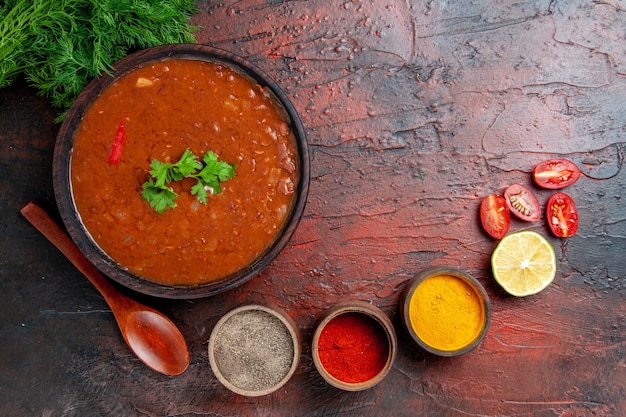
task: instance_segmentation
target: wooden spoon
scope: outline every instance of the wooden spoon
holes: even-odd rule
[[[165,375],[179,375],[187,369],[190,359],[186,342],[179,330],[171,321],[161,313],[129,298],[118,291],[82,253],[69,237],[49,215],[39,206],[31,202],[20,210],[25,218],[32,224],[74,264],[89,280],[102,295],[110,307],[115,317],[124,339],[136,356],[150,368]]]

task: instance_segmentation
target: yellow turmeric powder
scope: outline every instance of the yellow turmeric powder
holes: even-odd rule
[[[483,328],[485,320],[485,308],[482,300],[475,288],[463,279],[450,275],[435,275],[426,279],[418,285],[409,302],[409,314],[411,327],[422,341],[433,348],[443,351],[452,351],[464,348],[472,343],[480,334]]]

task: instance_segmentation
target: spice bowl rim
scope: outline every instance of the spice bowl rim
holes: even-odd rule
[[[89,261],[112,280],[134,291],[151,296],[172,299],[194,299],[212,296],[240,286],[255,276],[273,261],[289,242],[301,219],[307,199],[310,182],[310,158],[306,135],[300,116],[287,95],[277,82],[255,65],[237,55],[211,46],[199,44],[171,44],[152,47],[135,52],[116,62],[110,74],[104,74],[89,83],[70,108],[57,134],[53,157],[53,185],[56,202],[63,223],[69,235]],[[265,250],[252,261],[235,272],[221,279],[197,285],[170,285],[157,282],[131,272],[113,259],[100,248],[84,225],[74,202],[70,170],[75,132],[80,126],[83,117],[97,98],[120,78],[147,64],[174,58],[214,62],[226,65],[264,87],[277,103],[277,109],[284,112],[294,137],[299,178],[291,207],[278,234]]]
[[[394,363],[397,349],[397,337],[393,324],[387,315],[378,307],[365,301],[353,300],[338,303],[328,308],[319,318],[313,334],[311,347],[313,363],[318,372],[326,382],[335,387],[347,391],[360,391],[368,389],[380,383],[387,375],[390,371]],[[320,360],[318,347],[320,335],[325,326],[335,318],[341,315],[351,313],[356,313],[365,315],[377,322],[384,331],[387,338],[389,351],[386,363],[377,375],[366,381],[355,383],[346,382],[338,379],[331,375],[324,367]]]
[[[275,306],[260,304],[249,304],[237,307],[229,311],[221,317],[215,325],[210,335],[207,349],[210,366],[218,381],[231,391],[242,396],[254,397],[268,395],[284,386],[291,378],[294,374],[299,364],[302,350],[299,331],[296,324],[290,316],[283,310]],[[231,383],[222,373],[217,363],[214,352],[217,333],[230,318],[236,315],[248,311],[261,311],[271,315],[276,318],[283,324],[290,334],[293,345],[293,352],[292,363],[288,371],[282,379],[276,384],[271,387],[256,391],[243,389]]]
[[[459,268],[441,266],[439,267],[430,267],[416,274],[405,288],[400,299],[400,311],[404,328],[410,336],[420,347],[429,352],[436,355],[446,357],[458,356],[466,353],[472,350],[481,343],[487,333],[491,319],[491,304],[487,292],[481,283],[473,276]],[[436,348],[423,341],[415,331],[411,325],[410,312],[410,301],[419,285],[428,279],[438,275],[451,275],[464,281],[472,287],[477,296],[481,299],[484,313],[484,319],[482,328],[476,337],[467,345],[455,350],[444,350]]]

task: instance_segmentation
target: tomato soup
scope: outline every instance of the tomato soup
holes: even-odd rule
[[[75,134],[70,169],[70,178],[74,202],[82,222],[96,244],[112,259],[131,272],[148,280],[168,285],[194,285],[221,280],[256,260],[277,237],[292,208],[294,192],[299,180],[296,144],[284,110],[263,87],[224,63],[173,58],[147,64],[123,76],[103,92],[89,108]],[[221,183],[221,193],[209,194],[205,205],[189,192],[194,182],[190,178],[169,184],[178,195],[175,206],[158,214],[142,196],[142,184],[148,181],[151,161],[176,162],[187,148],[200,157],[210,150],[221,160],[235,166],[235,176]],[[109,160],[114,144],[120,146],[119,135],[124,135],[115,163]]]

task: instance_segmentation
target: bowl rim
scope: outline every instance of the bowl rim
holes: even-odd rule
[[[409,282],[400,298],[400,312],[402,316],[402,322],[405,329],[416,343],[425,350],[438,356],[451,357],[464,354],[475,348],[484,338],[488,330],[491,319],[491,304],[487,292],[479,281],[471,275],[461,269],[452,267],[430,267],[415,275]],[[411,324],[410,313],[410,301],[419,285],[426,280],[436,275],[451,275],[464,281],[471,286],[476,294],[482,301],[484,316],[483,326],[477,336],[468,344],[456,350],[444,350],[433,347],[422,340],[416,332]]]
[[[274,260],[287,244],[300,222],[306,203],[310,180],[310,156],[305,131],[301,120],[293,104],[277,82],[246,59],[226,51],[206,45],[196,44],[175,44],[157,46],[132,53],[114,64],[110,74],[104,74],[90,82],[88,86],[83,90],[69,110],[58,132],[53,155],[53,184],[56,203],[67,232],[85,256],[108,277],[127,288],[151,296],[174,299],[191,299],[208,297],[227,291],[243,284],[256,275]],[[112,259],[95,243],[82,223],[74,204],[71,190],[70,167],[74,136],[74,132],[81,122],[84,114],[99,95],[119,78],[148,63],[175,58],[223,63],[246,75],[270,91],[282,106],[288,117],[298,153],[299,181],[290,212],[275,240],[250,264],[242,269],[219,280],[196,285],[167,285],[143,278],[126,270]]]
[[[318,372],[326,382],[335,387],[347,391],[362,391],[373,387],[381,382],[388,374],[392,368],[395,360],[397,349],[397,337],[393,324],[387,315],[378,307],[365,301],[357,300],[348,300],[334,305],[327,309],[320,317],[314,331],[311,344],[312,357],[314,365]],[[368,317],[378,323],[387,336],[387,339],[389,351],[386,363],[376,376],[366,381],[355,383],[346,382],[336,378],[327,371],[324,367],[319,356],[319,339],[323,329],[330,321],[344,314],[361,314]]]
[[[283,310],[275,306],[259,304],[249,304],[234,308],[221,317],[214,327],[210,335],[208,345],[208,354],[210,366],[217,379],[227,388],[233,392],[241,395],[253,397],[267,395],[277,390],[286,384],[294,374],[299,364],[301,352],[300,336],[296,325],[292,318]],[[255,391],[242,389],[231,383],[222,373],[217,363],[214,352],[216,336],[219,331],[226,322],[232,317],[246,311],[261,311],[270,315],[276,318],[283,324],[290,334],[294,348],[291,366],[283,378],[276,384],[271,387],[264,389]]]

